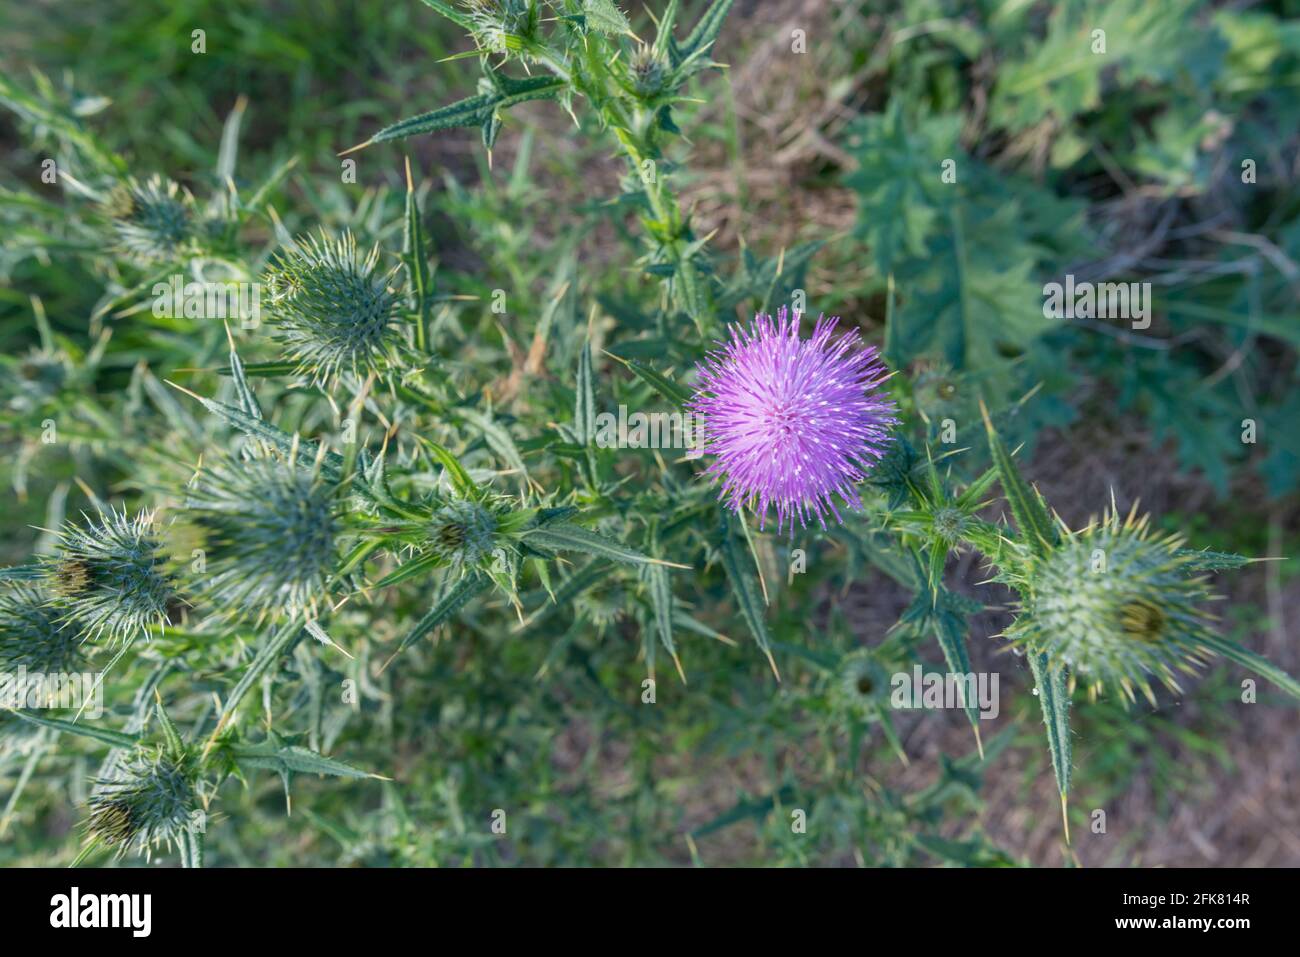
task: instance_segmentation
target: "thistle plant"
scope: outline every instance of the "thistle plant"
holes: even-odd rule
[[[115,849],[118,858],[132,850],[148,857],[161,846],[170,850],[186,839],[186,832],[199,805],[196,783],[196,769],[186,754],[176,755],[163,746],[141,747],[135,749],[118,763],[112,776],[97,781],[88,802],[88,815],[85,825],[88,836]]]
[[[66,522],[57,532],[56,554],[42,561],[43,577],[64,620],[76,626],[87,641],[128,642],[147,634],[151,628],[165,628],[170,604],[177,598],[173,575],[164,569],[167,559],[155,528],[154,513],[143,511],[130,519],[125,511],[111,509],[92,518],[83,514],[83,523]]]
[[[149,264],[180,258],[198,234],[198,215],[193,196],[173,181],[156,175],[143,180],[129,179],[113,188],[104,204],[104,212],[111,220],[116,240],[126,255],[143,264]]]
[[[896,714],[890,681],[901,669],[942,663],[951,674],[972,674],[979,641],[1005,651],[1042,723],[1063,809],[1076,767],[1075,689],[1166,706],[1168,695],[1197,693],[1186,677],[1219,655],[1300,699],[1300,683],[1226,635],[1208,613],[1210,573],[1245,566],[1242,555],[1197,551],[1132,512],[1070,530],[1022,474],[1014,455],[1042,368],[992,335],[1006,325],[1013,346],[1039,325],[1025,263],[965,288],[1001,235],[962,198],[931,210],[931,184],[914,184],[928,137],[908,138],[900,113],[872,125],[863,176],[898,161],[894,178],[868,187],[872,203],[902,195],[897,211],[867,225],[871,255],[817,223],[784,223],[780,242],[747,236],[732,267],[677,196],[691,141],[710,141],[716,118],[698,115],[699,100],[726,102],[713,54],[730,0],[707,3],[695,24],[681,24],[675,0],[634,24],[613,0],[425,0],[452,23],[478,86],[473,96],[394,123],[363,143],[367,148],[460,126],[476,128],[488,155],[477,187],[440,168],[433,189],[412,155],[404,182],[368,162],[366,185],[328,183],[238,159],[242,106],[231,112],[211,169],[184,173],[203,202],[165,176],[137,177],[45,88],[28,97],[1,76],[0,93],[71,168],[60,222],[43,224],[41,254],[76,256],[104,288],[60,290],[57,337],[32,296],[39,346],[5,361],[3,431],[42,466],[31,508],[61,528],[24,563],[0,570],[0,665],[76,671],[101,643],[119,645],[106,720],[94,726],[22,708],[0,722],[42,729],[40,764],[18,770],[53,808],[94,747],[106,752],[87,805],[84,855],[177,853],[184,864],[253,860],[300,863],[337,844],[345,861],[589,863],[583,853],[675,864],[703,833],[683,833],[680,804],[665,801],[664,767],[720,755],[763,767],[699,832],[751,815],[769,857],[807,863],[771,811],[815,798],[829,859],[898,863],[1008,863],[982,844],[928,840],[1003,748],[1022,747],[1021,706],[987,742],[970,702],[960,704],[975,731],[922,792],[902,793],[875,770],[909,758]],[[529,129],[508,151],[510,110],[527,101],[551,101],[622,158],[621,195],[592,197],[587,180],[558,189],[572,150],[545,155],[550,182],[531,184],[547,131]],[[267,330],[240,327],[227,316],[156,315],[148,283],[161,265],[265,282]],[[260,800],[226,784],[269,770],[289,789],[295,774],[374,780],[333,754],[397,773],[376,799],[318,781],[293,842]],[[133,510],[63,523],[65,500],[81,490],[127,494]],[[974,554],[1011,594],[994,608],[952,572]],[[485,840],[479,809],[510,806],[511,833]],[[193,824],[218,800],[231,812],[211,839]],[[607,442],[606,408],[647,420]],[[699,445],[672,439],[674,419],[697,419]],[[977,428],[985,403],[982,441],[946,437],[948,425]],[[1010,611],[1005,636],[984,632],[985,614]],[[797,752],[798,780],[763,778]],[[0,209],[46,211],[48,197],[25,197]],[[455,222],[454,254],[433,239],[446,220]],[[47,444],[32,432],[47,416],[60,436]],[[846,626],[846,611],[865,591],[870,607]],[[958,261],[940,280],[924,270],[949,256]],[[169,516],[166,552],[151,516]],[[1035,267],[1053,244],[1034,234]],[[989,193],[1019,210],[1019,191]]]
[[[439,508],[432,516],[429,529],[429,551],[451,567],[458,570],[479,565],[492,555],[498,523],[496,515],[484,504],[468,500],[454,500]]]

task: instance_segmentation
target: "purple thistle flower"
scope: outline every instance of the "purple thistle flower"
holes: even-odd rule
[[[834,495],[850,508],[860,507],[854,488],[881,457],[890,441],[889,430],[897,422],[895,404],[880,388],[887,374],[875,347],[861,345],[856,329],[832,341],[831,336],[839,317],[819,318],[810,339],[799,339],[799,311],[790,320],[783,306],[775,319],[759,313],[750,329],[731,325],[731,339],[697,365],[699,383],[687,410],[704,418],[702,450],[717,457],[705,474],[721,481],[721,498],[736,512],[748,503],[760,515],[760,529],[772,504],[777,509],[778,531],[797,516],[803,528],[811,515],[825,528],[827,511],[842,523]]]

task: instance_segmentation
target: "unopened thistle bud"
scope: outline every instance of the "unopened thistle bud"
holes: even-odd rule
[[[863,717],[879,714],[887,705],[889,694],[889,676],[884,667],[870,651],[860,648],[844,656],[832,678],[831,697],[834,704],[848,715]]]
[[[41,590],[26,584],[16,584],[0,593],[0,665],[8,671],[23,666],[28,672],[53,673],[76,673],[82,670],[85,662],[79,630],[61,616],[59,610]]]
[[[574,601],[574,607],[581,616],[600,633],[616,623],[625,616],[629,603],[627,594],[618,582],[606,579],[594,587],[582,592]]]
[[[314,619],[318,603],[325,598],[336,564],[336,537],[340,529],[338,489],[315,472],[280,459],[264,458],[243,462],[228,460],[203,469],[192,484],[186,504],[188,513],[201,534],[207,562],[204,595],[230,617],[257,617],[285,612],[292,618],[303,612]]]
[[[156,175],[143,182],[131,179],[115,188],[105,204],[105,212],[111,217],[119,246],[129,255],[143,264],[174,259],[181,255],[194,237],[196,216],[193,197],[174,182]]]
[[[497,53],[520,50],[523,41],[533,38],[537,30],[539,14],[535,0],[461,0],[461,6],[466,12],[472,24],[471,32],[476,44],[483,51]]]
[[[320,236],[301,240],[297,246],[278,255],[266,277],[270,298],[269,318],[298,366],[297,372],[319,383],[332,379],[343,371],[362,374],[381,371],[387,361],[391,361],[402,343],[398,323],[399,296],[388,288],[385,276],[375,274],[379,255],[378,245],[363,256],[350,232],[337,239],[322,231]]]
[[[85,826],[90,835],[117,849],[119,858],[131,849],[148,855],[158,846],[171,846],[180,840],[190,824],[199,805],[196,787],[196,777],[188,760],[163,751],[141,748],[120,762],[109,778],[98,780],[89,801],[89,815]]]
[[[634,53],[629,66],[632,88],[637,95],[647,98],[659,93],[663,90],[667,76],[667,63],[650,45],[641,44]]]
[[[430,548],[453,568],[473,567],[490,558],[493,550],[497,528],[497,517],[490,509],[481,504],[465,500],[450,502],[435,512],[430,523]]]
[[[132,640],[153,625],[164,626],[167,620],[168,606],[176,596],[172,577],[160,568],[165,562],[160,541],[153,532],[153,513],[141,512],[132,520],[124,513],[111,510],[94,520],[84,515],[85,527],[69,522],[58,533],[57,555],[44,560],[44,579],[66,621],[74,623],[86,640]]]
[[[1198,606],[1212,597],[1203,577],[1192,574],[1191,559],[1180,551],[1182,543],[1178,537],[1150,534],[1147,516],[1137,520],[1133,511],[1122,522],[1113,510],[1098,521],[1068,535],[1044,557],[1035,561],[1016,583],[1022,598],[1018,616],[1006,635],[1032,652],[1045,653],[1051,661],[1065,664],[1093,694],[1115,685],[1131,701],[1138,689],[1150,700],[1153,696],[1148,678],[1153,676],[1176,690],[1175,672],[1191,673],[1209,657],[1203,640],[1212,638],[1211,617]]]

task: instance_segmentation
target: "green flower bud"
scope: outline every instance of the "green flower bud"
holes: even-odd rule
[[[28,672],[51,673],[77,673],[83,670],[85,661],[79,629],[61,617],[59,610],[40,589],[24,584],[16,584],[0,593],[0,665],[11,670],[23,666]]]
[[[465,500],[451,502],[435,512],[430,524],[430,543],[432,550],[452,566],[458,568],[476,565],[490,558],[494,545],[497,528],[497,516],[483,505]]]
[[[336,378],[343,371],[363,374],[382,371],[386,363],[393,360],[403,341],[397,327],[399,296],[387,288],[385,277],[376,275],[379,246],[362,256],[350,231],[336,240],[323,231],[320,236],[303,240],[295,248],[279,254],[265,278],[270,295],[269,318],[279,339],[287,345],[300,373],[319,383]]]
[[[501,53],[520,50],[523,41],[535,37],[540,14],[534,0],[461,0],[461,5],[472,22],[472,35],[478,47],[483,51]]]
[[[188,514],[201,533],[207,564],[202,587],[205,597],[231,618],[254,617],[287,613],[292,617],[302,613],[314,619],[318,604],[325,599],[337,564],[336,538],[340,530],[340,503],[336,486],[323,480],[318,473],[277,458],[263,458],[244,462],[225,460],[202,470],[193,483],[185,504]]]
[[[199,805],[196,787],[196,776],[188,760],[171,755],[161,749],[153,750],[140,748],[121,761],[108,778],[98,780],[89,801],[89,816],[85,825],[90,835],[117,849],[119,858],[130,849],[148,855],[158,846],[171,846],[181,840]]]
[[[629,66],[629,70],[633,89],[640,97],[648,98],[663,91],[668,72],[668,66],[664,59],[649,45],[641,44],[634,53]]]
[[[1133,700],[1137,689],[1151,700],[1150,675],[1177,690],[1176,671],[1191,673],[1207,658],[1203,640],[1212,636],[1210,615],[1200,609],[1201,603],[1212,598],[1204,578],[1192,574],[1178,537],[1150,535],[1147,518],[1136,519],[1133,512],[1123,521],[1111,511],[1101,520],[1069,534],[1043,558],[1035,560],[1016,583],[1022,597],[1019,614],[1006,635],[1032,652],[1046,653],[1051,661],[1064,663],[1093,694],[1117,685],[1126,698]]]
[[[153,625],[166,625],[169,604],[176,598],[172,576],[159,569],[165,560],[160,540],[153,533],[153,514],[144,512],[129,520],[124,512],[111,511],[92,521],[87,515],[85,528],[69,522],[58,532],[57,554],[43,562],[44,579],[64,614],[63,619],[73,622],[86,640],[132,640]]]
[[[143,264],[175,259],[182,255],[195,234],[195,209],[193,197],[174,182],[156,175],[143,182],[132,179],[114,189],[104,207],[112,221],[118,244],[125,253]]]

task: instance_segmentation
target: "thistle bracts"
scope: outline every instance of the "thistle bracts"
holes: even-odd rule
[[[200,532],[206,564],[200,588],[204,600],[214,606],[214,612],[234,618],[316,617],[329,592],[337,561],[336,540],[341,529],[338,488],[324,479],[317,467],[307,467],[290,458],[266,457],[243,461],[227,459],[201,469],[191,484],[185,505],[190,520]]]
[[[387,287],[387,277],[376,273],[380,248],[376,245],[363,255],[350,231],[336,238],[323,230],[319,235],[300,240],[296,246],[278,255],[265,277],[270,297],[269,318],[279,339],[286,345],[299,373],[320,384],[337,378],[340,373],[365,374],[383,372],[404,343],[398,325],[400,296]]]
[[[1022,595],[1019,614],[1006,635],[1031,653],[1045,653],[1050,662],[1067,667],[1094,695],[1106,688],[1117,688],[1131,701],[1138,691],[1154,702],[1150,677],[1178,690],[1177,672],[1191,673],[1209,657],[1204,641],[1213,636],[1212,619],[1202,606],[1212,598],[1204,576],[1196,575],[1180,537],[1151,533],[1147,516],[1138,518],[1134,509],[1123,519],[1112,509],[1080,530],[1064,532],[1060,541],[1009,579]]]
[[[72,623],[86,640],[129,641],[147,633],[149,627],[166,625],[169,604],[176,598],[172,576],[161,567],[165,564],[161,541],[154,532],[154,513],[141,511],[132,519],[123,512],[111,510],[92,519],[83,514],[84,525],[68,522],[57,533],[56,553],[42,561],[43,578],[64,621]]]
[[[117,763],[109,777],[98,780],[88,802],[89,812],[85,825],[88,835],[116,849],[119,858],[130,850],[150,856],[157,847],[170,848],[183,840],[187,828],[192,826],[199,803],[196,784],[197,774],[188,756],[169,748],[140,746]]]

